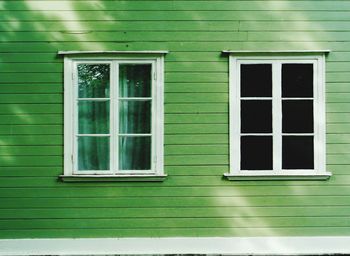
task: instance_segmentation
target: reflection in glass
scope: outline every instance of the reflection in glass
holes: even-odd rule
[[[273,166],[272,147],[273,149],[272,142],[272,136],[241,136],[241,170],[272,170]]]
[[[272,64],[241,64],[241,97],[272,97]]]
[[[313,119],[313,100],[282,100],[282,131],[285,133],[312,133],[314,124]]]
[[[109,90],[110,68],[109,64],[78,64],[78,98],[104,98],[109,97]]]
[[[140,137],[128,136],[130,137],[124,136],[119,136],[119,170],[151,170],[151,137],[149,136]]]
[[[78,170],[109,170],[109,154],[110,156],[109,147],[109,137],[91,137],[85,136],[87,137],[78,137]]]
[[[150,133],[151,131],[151,101],[136,101],[120,100],[119,109],[119,132],[122,133]]]
[[[282,64],[282,97],[313,97],[313,64]]]
[[[283,136],[282,143],[282,169],[314,169],[314,153],[313,136]]]
[[[78,120],[79,118],[78,133],[81,134],[109,134],[109,101],[79,101],[78,106]]]
[[[121,64],[119,68],[119,91],[120,97],[151,97],[151,72],[152,68],[151,64]]]
[[[272,100],[241,100],[241,133],[272,133]]]

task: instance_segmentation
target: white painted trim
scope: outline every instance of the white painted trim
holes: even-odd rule
[[[274,53],[278,54],[291,53],[299,54],[316,53],[328,53],[332,51],[328,49],[324,49],[326,50],[223,50],[222,53],[230,53],[228,54],[235,53],[241,54],[248,53],[256,54],[263,53],[269,54]]]
[[[146,255],[147,254],[215,254],[238,255],[312,255],[335,254],[350,254],[350,236],[338,236],[310,237],[304,236],[302,237],[215,237],[197,238],[193,237],[185,238],[110,238],[70,239],[6,239],[0,240],[0,256],[48,255],[72,256],[76,255],[99,255],[132,254]]]
[[[328,172],[327,172],[320,174],[316,173],[318,172],[313,172],[309,174],[301,173],[301,174],[290,172],[281,174],[283,173],[280,169],[276,174],[272,173],[272,172],[269,174],[265,173],[263,174],[257,173],[261,171],[248,171],[240,172],[240,174],[235,174],[225,173],[224,176],[229,180],[235,181],[242,180],[325,180],[329,179],[332,175],[332,173]]]
[[[166,54],[170,52],[166,50],[160,50],[158,51],[58,51],[58,55],[62,55],[83,54]]]
[[[68,86],[72,84],[73,76],[72,70],[73,70],[72,62],[69,58],[65,57],[64,60],[64,145],[66,145],[64,148],[64,173],[68,175],[73,173],[74,166],[73,165],[73,156],[74,158],[73,149],[74,132],[73,113],[73,108],[74,91],[73,86]]]

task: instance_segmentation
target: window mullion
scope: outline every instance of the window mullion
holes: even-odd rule
[[[110,110],[111,108],[110,114],[111,112],[110,121],[110,130],[111,128],[110,135],[110,141],[111,145],[110,149],[111,169],[111,170],[115,175],[117,173],[118,167],[118,125],[119,121],[118,108],[118,72],[118,63],[115,61],[113,61],[111,67],[111,81],[110,88],[111,98],[110,105],[111,103]]]
[[[272,80],[273,88],[273,108],[272,112],[273,120],[273,173],[277,174],[281,173],[282,169],[282,112],[281,83],[281,70],[282,66],[281,62],[277,61],[273,63],[273,73],[272,71],[273,76]]]

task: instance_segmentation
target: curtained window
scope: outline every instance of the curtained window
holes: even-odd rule
[[[71,152],[71,163],[65,163],[65,170],[65,175],[124,175],[128,176],[139,175],[158,175],[163,174],[162,160],[163,134],[163,111],[162,58],[142,58],[82,59],[70,59],[68,65],[72,73],[72,81],[70,87],[66,87],[65,110],[65,144],[68,140],[69,145],[65,145],[65,154]],[[73,120],[68,125],[66,121],[71,116]],[[72,141],[69,144],[68,138]],[[73,95],[68,95],[69,91]],[[67,128],[71,127],[71,132]]]

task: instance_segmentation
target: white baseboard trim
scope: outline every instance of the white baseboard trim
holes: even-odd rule
[[[64,239],[0,239],[0,255],[7,256],[40,255],[96,255],[131,254],[216,254],[243,255],[303,255],[336,254],[350,254],[350,236],[348,237],[231,237],[225,238],[219,237],[197,238],[124,238]]]

